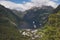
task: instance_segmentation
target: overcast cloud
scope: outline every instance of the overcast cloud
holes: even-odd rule
[[[57,0],[52,1],[50,0],[31,0],[31,2],[27,2],[23,1],[23,4],[18,4],[10,1],[4,0],[0,0],[0,4],[4,5],[6,7],[11,9],[22,10],[22,11],[30,9],[32,7],[36,6],[37,7],[41,7],[43,5],[51,6],[55,8],[56,8],[58,4],[55,2],[53,1],[59,1]]]

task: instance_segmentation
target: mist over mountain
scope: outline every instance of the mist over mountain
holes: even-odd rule
[[[0,5],[0,40],[24,40],[25,39],[26,40],[32,39],[33,37],[36,38],[34,39],[35,40],[35,39],[39,39],[39,40],[42,39],[45,40],[45,39],[50,40],[51,37],[51,35],[54,39],[57,39],[58,38],[58,40],[60,40],[59,36],[60,37],[60,31],[59,30],[60,30],[60,5],[55,9],[53,7],[50,6],[34,7],[30,9],[25,11],[17,11],[18,10],[8,9],[8,8],[6,8],[3,5]],[[25,32],[27,33],[27,35],[25,35]],[[38,35],[38,38],[35,36]],[[42,35],[42,38],[40,38],[41,36]],[[23,30],[21,30],[22,28]],[[30,30],[28,30],[29,28]],[[43,36],[42,34],[44,34]],[[54,34],[53,36],[52,34]],[[42,34],[39,33],[42,33]],[[24,29],[26,29],[24,30]],[[38,29],[36,30],[36,29]],[[44,36],[45,35],[45,37]],[[35,34],[36,33],[36,34]],[[47,34],[46,34],[47,33]],[[56,34],[55,34],[56,33]],[[31,36],[32,35],[32,36]],[[57,37],[56,36],[57,36]],[[56,37],[56,38],[55,38]],[[48,38],[48,39],[47,39]]]
[[[5,15],[8,19],[9,20],[15,25],[16,25],[17,28],[22,29],[35,29],[43,27],[45,24],[46,22],[47,24],[48,18],[48,16],[54,11],[52,10],[58,10],[60,7],[59,5],[56,9],[52,8],[54,7],[48,6],[36,7],[34,7],[28,10],[22,12],[22,11],[13,10],[3,7],[5,6],[0,5],[0,11],[1,13],[0,14]],[[55,11],[55,12],[56,12],[57,11]]]

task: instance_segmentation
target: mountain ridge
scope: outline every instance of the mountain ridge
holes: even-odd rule
[[[22,28],[26,28],[26,29],[36,29],[45,25],[44,25],[48,20],[47,20],[49,15],[51,14],[51,15],[54,10],[56,10],[60,8],[60,6],[55,9],[53,9],[53,7],[50,6],[43,6],[42,8],[36,7],[36,8],[33,8],[25,11],[25,12],[20,12],[20,14],[19,13],[18,11],[15,13],[15,12],[13,12],[14,10],[10,10],[11,9],[5,8],[4,6],[0,5],[0,7],[1,8],[0,10],[2,13],[5,13],[3,15],[5,14],[7,18],[9,18],[9,20],[11,20],[13,24],[15,23],[17,25],[17,28],[23,29]],[[34,28],[34,25],[36,26],[36,28]],[[21,15],[20,14],[22,14],[23,16],[21,17]],[[24,27],[22,27],[23,25]],[[21,18],[23,18],[21,19]],[[30,25],[28,26],[28,25]],[[2,11],[3,11],[3,12]]]

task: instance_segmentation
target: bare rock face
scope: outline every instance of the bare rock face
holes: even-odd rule
[[[26,11],[26,14],[25,14],[23,19],[30,25],[32,26],[32,29],[35,29],[39,28],[43,26],[44,26],[44,25],[47,21],[49,13],[50,15],[53,9],[51,6],[44,6],[41,8],[37,7],[30,9]],[[35,23],[33,23],[34,20]],[[30,28],[29,26],[28,28]],[[34,28],[34,27],[35,27],[36,28]]]

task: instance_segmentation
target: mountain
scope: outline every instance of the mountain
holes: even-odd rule
[[[50,14],[48,20],[48,21],[45,25],[43,29],[44,36],[39,40],[60,40],[59,36],[60,38],[60,4],[55,10],[54,8],[54,13]]]
[[[23,18],[23,23],[21,20],[20,27],[18,28],[22,28],[25,29],[23,28],[30,29],[36,29],[41,27],[44,26],[44,25],[47,21],[49,14],[51,14],[53,9],[53,7],[49,6],[42,6],[44,7],[39,8],[41,7],[34,7],[30,9],[25,11],[26,13]]]
[[[20,11],[14,10],[12,10],[14,14],[18,16],[18,17],[22,19],[25,13],[24,12],[19,10]]]
[[[0,40],[22,40],[20,38],[20,34],[15,24],[14,25],[15,21],[16,20],[12,20],[15,19],[13,15],[11,10],[4,7],[5,6],[0,5]]]
[[[19,29],[35,29],[43,27],[45,24],[46,23],[47,23],[49,15],[52,14],[52,13],[55,9],[53,7],[49,6],[35,7],[34,7],[30,9],[23,12],[15,10],[11,10],[7,8],[3,7],[5,6],[0,6],[1,10],[0,8],[1,14],[2,14],[6,16],[10,22],[14,25]],[[58,10],[57,7],[56,9]],[[59,6],[58,7],[59,9]],[[2,11],[3,11],[3,12],[2,13]]]
[[[48,23],[50,23],[51,25],[56,25],[57,24],[57,26],[60,24],[59,22],[60,22],[60,5],[56,9],[54,9],[54,11],[53,11],[54,13],[53,14],[50,14],[49,19],[48,19],[49,22]],[[55,12],[54,11],[55,11]]]
[[[0,40],[29,40],[30,38],[37,37],[35,36],[37,34],[39,35],[38,38],[35,38],[39,40],[60,40],[60,6],[57,7],[56,9],[54,9],[51,7],[50,6],[44,6],[42,8],[39,8],[39,7],[35,7],[25,11],[25,12],[20,12],[20,11],[17,11],[17,12],[14,10],[12,11],[12,10],[9,9],[4,7],[4,6],[0,5]],[[39,31],[37,28],[40,28],[43,27],[43,29],[42,30],[40,29],[40,32],[35,33],[33,30],[32,32],[28,32],[29,30],[26,31],[28,33],[27,35],[28,35],[28,36],[25,35],[25,31],[23,31],[21,33],[19,31],[21,31],[20,29],[37,29]],[[23,13],[22,15],[23,15],[22,20],[20,19],[21,16],[19,16],[20,14],[19,13]],[[33,34],[33,35],[30,35],[30,34]],[[17,15],[16,13],[18,13]],[[24,34],[22,35],[22,33]],[[31,36],[29,37],[29,35]],[[42,37],[40,35],[42,35]],[[14,11],[14,12],[13,11]],[[55,12],[54,11],[55,11]],[[15,12],[16,12],[16,13]],[[39,39],[38,39],[39,38]]]
[[[0,5],[0,14],[6,16],[8,20],[9,19],[11,22],[12,23],[15,25],[18,25],[20,20],[20,18],[14,13],[13,12],[13,11],[9,9],[4,7],[5,6]]]
[[[60,9],[60,5],[59,4],[57,8],[53,10],[53,13],[57,13]]]

